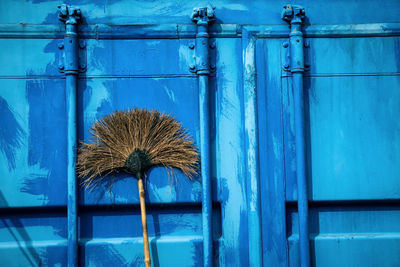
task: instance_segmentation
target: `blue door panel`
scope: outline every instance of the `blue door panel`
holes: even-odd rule
[[[16,78],[20,79],[26,77],[34,78],[37,76],[45,78],[57,76],[58,77],[63,77],[58,68],[58,63],[61,62],[61,54],[59,51],[58,46],[59,40],[39,39],[0,39],[0,47],[6,47],[7,49],[0,51],[0,57],[2,62],[7,62],[7,64],[2,64],[0,67],[0,75],[3,77]]]
[[[286,223],[285,198],[285,157],[284,153],[288,148],[283,146],[286,133],[283,132],[282,116],[284,115],[283,110],[281,88],[281,66],[276,62],[280,62],[280,48],[282,45],[282,40],[278,39],[258,39],[256,45],[256,55],[258,102],[259,143],[260,165],[260,176],[262,219],[262,223],[263,229],[262,233],[264,266],[284,266],[288,265],[287,254]]]
[[[124,110],[136,107],[160,110],[158,111],[174,116],[187,129],[190,136],[198,143],[198,116],[197,85],[196,80],[192,78],[107,78],[93,78],[80,81],[80,90],[79,95],[80,99],[78,117],[80,127],[78,131],[80,139],[88,141],[90,137],[90,126],[100,118],[116,110]],[[170,177],[163,167],[155,167],[148,174],[150,181],[147,185],[149,201],[153,203],[178,202],[199,202],[201,198],[201,185],[198,176],[191,181],[180,172],[176,171]],[[120,204],[139,203],[137,184],[136,180],[126,174],[118,174],[110,177],[95,190],[81,191],[80,203],[87,205],[100,204]]]
[[[0,185],[0,191],[2,195],[1,207],[57,206],[66,204],[66,181],[64,180],[66,167],[66,126],[64,81],[57,79],[7,79],[1,79],[0,100],[3,127],[1,133],[0,174],[2,181]]]
[[[1,264],[5,266],[56,266],[57,264],[66,265],[67,229],[66,209],[56,209],[41,211],[40,208],[32,209],[19,210],[15,210],[2,211],[0,218],[0,234],[1,238],[0,251]]]
[[[310,110],[310,158],[312,166],[310,172],[309,197],[315,200],[375,199],[400,199],[400,193],[400,121],[398,120],[400,112],[400,78],[396,76],[389,77],[375,76],[361,77],[311,78],[308,99]]]
[[[367,38],[317,38],[309,40],[310,46],[307,57],[310,64],[310,70],[305,78],[306,110],[308,144],[309,168],[309,198],[315,200],[398,199],[400,195],[398,179],[400,173],[399,164],[400,124],[396,121],[399,113],[398,74],[398,60],[392,55],[398,52],[399,37],[371,37]],[[283,87],[283,101],[287,115],[284,120],[286,139],[285,137],[287,182],[286,191],[287,199],[291,201],[296,199],[297,183],[295,177],[294,118],[290,78],[284,78]],[[382,53],[378,51],[393,51],[393,53]]]
[[[366,206],[350,204],[346,207],[324,206],[318,206],[310,208],[310,237],[312,248],[312,257],[313,265],[318,266],[353,266],[359,264],[366,266],[396,266],[400,263],[400,258],[399,254],[400,250],[400,228],[399,224],[400,216],[400,210],[398,205],[389,203],[384,205],[374,205]],[[297,213],[294,208],[288,208],[288,216],[291,223],[288,227],[289,254],[291,266],[298,266],[297,260],[298,254],[298,218]]]
[[[310,69],[307,75],[316,75],[321,76],[325,74],[337,75],[365,74],[378,74],[387,75],[395,73],[399,71],[400,67],[396,56],[399,52],[400,38],[396,36],[394,37],[375,37],[341,38],[311,38],[307,39],[310,45],[306,50],[308,60],[310,64]],[[393,53],[389,53],[386,51],[393,51]]]
[[[190,39],[157,39],[135,40],[100,40],[90,39],[86,41],[87,53],[87,70],[84,75],[91,77],[104,77],[121,75],[123,77],[132,75],[148,77],[183,76],[189,76],[196,77],[190,71],[188,66],[194,63],[193,55],[194,51],[189,48],[189,44],[194,42]]]

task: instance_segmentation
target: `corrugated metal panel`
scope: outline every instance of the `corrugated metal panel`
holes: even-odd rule
[[[311,263],[317,266],[400,266],[399,200],[400,196],[400,124],[397,119],[400,114],[399,24],[400,4],[394,1],[369,1],[367,6],[355,1],[307,1],[304,5],[306,12],[304,34],[311,47],[305,49],[305,61],[309,66],[304,79],[306,143]],[[257,221],[256,192],[260,191],[263,266],[300,266],[297,195],[293,91],[291,74],[284,70],[285,52],[282,43],[289,37],[289,27],[279,17],[285,2],[267,1],[210,1],[216,8],[216,21],[210,28],[211,41],[216,48],[210,48],[211,62],[216,67],[210,78],[210,152],[213,207],[213,255],[216,266],[246,266],[257,261],[249,249],[249,240],[257,240],[256,231],[248,228]],[[0,112],[2,127],[0,131],[0,258],[3,265],[12,266],[67,265],[67,113],[65,75],[58,70],[64,62],[64,51],[58,47],[63,40],[65,25],[58,21],[57,2],[35,1],[0,1]],[[79,55],[86,71],[79,74],[77,105],[78,139],[88,141],[90,124],[115,110],[136,107],[155,109],[175,116],[199,145],[200,141],[199,100],[198,76],[189,70],[194,63],[196,26],[190,19],[193,8],[202,4],[196,1],[162,1],[151,2],[117,1],[70,1],[80,7],[83,19],[79,35],[84,44]],[[120,174],[90,192],[80,188],[78,196],[79,261],[82,266],[143,265],[142,236],[136,180]],[[203,266],[202,187],[200,180],[190,181],[178,172],[172,186],[163,168],[154,168],[147,185],[148,225],[153,266]],[[258,124],[259,160],[259,188],[252,162],[251,145],[257,143],[255,129],[248,123]],[[252,111],[251,92],[255,85],[257,92],[257,112]]]

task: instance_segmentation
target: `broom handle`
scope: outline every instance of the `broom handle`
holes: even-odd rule
[[[151,263],[149,249],[148,235],[147,224],[146,212],[145,203],[145,194],[143,186],[143,181],[142,179],[138,177],[138,186],[140,199],[141,215],[142,222],[143,238],[144,251],[145,261],[145,266],[147,267],[151,267]]]

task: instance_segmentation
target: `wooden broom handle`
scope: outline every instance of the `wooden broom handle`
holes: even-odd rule
[[[143,238],[144,251],[145,261],[145,266],[147,267],[151,267],[151,262],[149,250],[148,234],[147,225],[146,211],[145,202],[145,194],[143,186],[143,181],[140,177],[138,180],[138,186],[140,199],[141,215],[142,222]]]

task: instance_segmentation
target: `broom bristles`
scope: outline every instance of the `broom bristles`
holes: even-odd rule
[[[160,165],[165,167],[169,171],[173,168],[181,170],[187,177],[191,178],[197,174],[199,159],[197,150],[193,142],[178,121],[168,115],[162,114],[155,110],[150,111],[137,108],[133,110],[123,111],[117,111],[105,117],[92,125],[91,130],[93,137],[93,143],[81,143],[81,147],[78,149],[77,170],[79,178],[84,178],[83,183],[89,186],[96,178],[106,174],[123,170],[127,159],[131,153],[138,149],[145,151],[151,162],[152,166]]]

